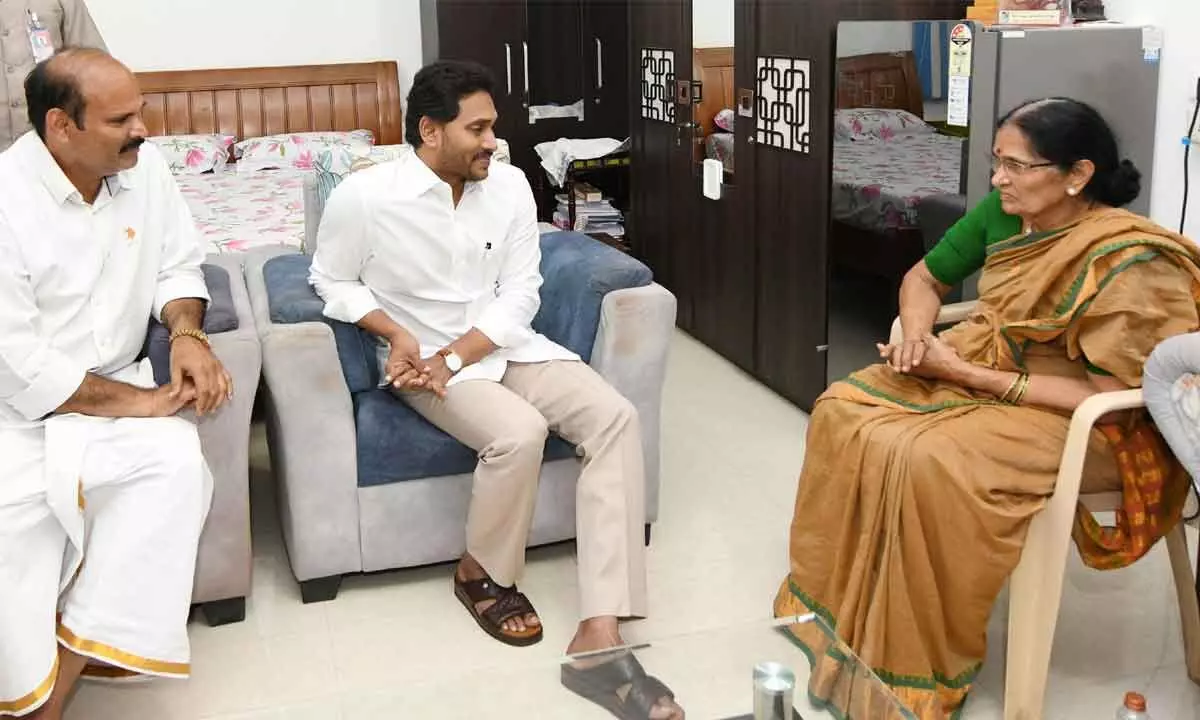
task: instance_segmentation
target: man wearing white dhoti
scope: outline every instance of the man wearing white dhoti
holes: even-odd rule
[[[138,675],[187,677],[189,652],[186,630],[197,544],[210,498],[211,483],[193,422],[176,415],[186,408],[202,416],[217,410],[232,392],[231,379],[211,352],[201,328],[208,297],[200,267],[203,258],[194,224],[163,158],[147,142],[137,81],[125,67],[100,50],[66,50],[36,66],[26,81],[26,97],[33,129],[0,156],[0,714],[59,720],[69,690],[81,674],[111,678]],[[170,329],[172,384],[156,389],[148,361],[138,359],[152,314]]]

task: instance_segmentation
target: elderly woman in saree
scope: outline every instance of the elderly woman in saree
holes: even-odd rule
[[[957,716],[985,655],[987,621],[1000,589],[1018,562],[1030,520],[1052,494],[1071,413],[1095,393],[1140,386],[1146,356],[1164,339],[1199,329],[1200,259],[1190,241],[1122,208],[1141,192],[1138,169],[1122,159],[1112,130],[1093,108],[1071,99],[1053,98],[1022,105],[1000,121],[994,140],[992,193],[965,215],[905,278],[900,292],[902,344],[878,346],[883,361],[834,384],[817,401],[810,424],[790,535],[790,572],[774,601],[777,616],[818,613],[920,720]],[[1084,481],[1085,492],[1140,486],[1151,522],[1130,522],[1123,513],[1115,530],[1080,517],[1073,536],[1089,566],[1107,568],[1131,563],[1180,519],[1188,481],[1142,415],[1107,419],[1093,434]],[[849,671],[808,623],[789,629],[815,660],[809,693],[853,719],[872,716]],[[936,337],[933,327],[944,293],[981,269],[978,306],[966,320]],[[1116,452],[1133,449],[1141,463],[1119,465]]]

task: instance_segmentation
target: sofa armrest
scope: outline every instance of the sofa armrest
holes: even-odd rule
[[[673,340],[676,318],[676,297],[660,285],[653,284],[645,286],[612,291],[603,298],[599,323],[590,362],[591,366],[638,409],[646,466],[647,520],[657,519],[658,510],[660,463],[661,403],[670,347]]]
[[[355,428],[351,396],[344,379],[331,328],[322,322],[272,324],[262,266],[274,255],[260,254],[247,260],[246,277],[262,347],[264,380],[267,394],[268,431],[272,464],[278,485],[281,522],[293,572],[301,581],[361,570]]]
[[[204,602],[246,596],[250,592],[252,560],[249,505],[249,445],[251,416],[261,372],[261,351],[240,260],[233,256],[209,256],[205,262],[221,267],[229,274],[232,299],[238,322],[235,330],[213,334],[210,339],[213,351],[233,379],[234,396],[218,413],[198,421],[198,432],[205,457],[214,480],[214,490],[210,509],[198,553],[193,601]]]

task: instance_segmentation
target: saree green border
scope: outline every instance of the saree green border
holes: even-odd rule
[[[1165,243],[1148,239],[1123,241],[1103,246],[1090,252],[1084,260],[1084,265],[1070,286],[1067,294],[1055,308],[1055,312],[1060,315],[1067,312],[1075,303],[1086,279],[1092,262],[1101,257],[1132,247],[1142,246],[1152,249],[1147,252],[1152,252],[1156,257],[1162,249],[1168,251],[1168,255],[1173,254],[1177,249]],[[1099,287],[1103,287],[1107,279],[1111,278],[1113,271],[1101,283]],[[1114,272],[1124,268],[1123,263],[1114,268]]]
[[[875,397],[923,414],[961,407],[988,405],[1000,405],[999,401],[985,400],[972,400],[950,401],[934,404],[922,404],[895,397],[884,391],[871,385],[853,374],[841,382],[849,384]]]
[[[1065,233],[1074,226],[1053,230],[1019,234],[1006,240],[996,242],[986,247],[984,256],[989,257],[995,254],[1006,250],[1017,249],[1035,244],[1041,241]]]
[[[895,674],[882,668],[869,668],[873,673],[888,685],[934,691],[940,686],[953,690],[962,690],[973,683],[981,671],[983,665],[981,661],[966,669],[953,678],[949,678],[939,673],[934,673],[932,677],[904,675]],[[836,633],[836,623],[831,612],[820,603],[802,590],[789,578],[788,583],[789,591],[812,612],[816,614]],[[834,648],[824,654],[838,662],[845,662],[850,659]],[[804,642],[788,631],[788,635],[796,641],[809,655],[812,651]],[[813,662],[811,654],[809,658]]]
[[[1017,327],[1036,332],[1049,332],[1063,329],[1069,322],[1085,311],[1094,300],[1094,296],[1080,304],[1066,317],[1066,313],[1074,306],[1090,265],[1086,264],[1084,269],[1073,283],[1067,295],[1055,309],[1059,316],[1053,323],[1033,325],[1006,325],[1000,329],[1000,333],[1009,346],[1016,364],[1024,370],[1024,352],[1031,340],[1027,339],[1019,345],[1009,332]],[[1097,294],[1109,284],[1122,272],[1137,264],[1150,261],[1165,254],[1159,251],[1172,248],[1163,244],[1136,241],[1123,243],[1111,252],[1130,247],[1144,245],[1155,246],[1150,249],[1125,259],[1111,270],[1097,285]],[[1091,253],[1088,259],[1088,264],[1094,258]],[[1100,248],[1094,253],[1099,253],[1107,248]]]
[[[806,687],[806,694],[810,704],[820,710],[828,712],[837,720],[861,720],[859,719],[851,718],[831,701],[820,698],[813,693],[810,684]],[[809,664],[811,669],[816,667],[816,652],[802,640],[785,627],[784,633],[788,640],[804,654]],[[901,703],[897,701],[901,716],[907,720],[918,720],[915,714]],[[965,699],[963,705],[951,716],[950,720],[957,720],[961,717],[962,709],[965,705]],[[826,656],[838,662],[844,662],[846,658],[838,658],[831,655],[827,651]]]
[[[837,720],[859,720],[861,719],[850,718],[831,702],[817,697],[808,685],[806,692],[809,701],[815,708],[828,712]],[[816,664],[815,651],[802,640],[793,634],[788,628],[784,628],[784,633],[788,640],[804,654],[811,668],[815,668]],[[948,720],[960,720],[963,716],[970,695],[969,691],[964,696],[963,701],[955,711],[949,716]],[[914,713],[897,700],[901,716],[907,720],[919,720]]]

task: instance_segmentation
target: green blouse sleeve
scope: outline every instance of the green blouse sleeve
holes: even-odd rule
[[[999,191],[993,191],[949,229],[938,243],[925,256],[924,261],[932,276],[944,285],[955,286],[984,266],[990,229],[1002,224],[1007,227],[1010,223],[1002,208]]]

